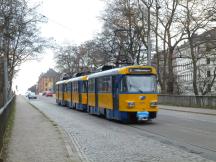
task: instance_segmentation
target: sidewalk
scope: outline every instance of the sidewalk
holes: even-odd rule
[[[7,150],[7,157],[6,162],[69,162],[70,160],[67,154],[67,150],[65,146],[64,141],[60,133],[56,127],[46,118],[38,111],[34,108],[28,103],[26,101],[22,96],[17,96],[16,101],[16,109],[14,123],[10,140]]]
[[[185,107],[177,106],[159,105],[159,109],[162,109],[174,111],[187,112],[200,114],[211,115],[216,115],[216,110],[214,109],[199,108]]]

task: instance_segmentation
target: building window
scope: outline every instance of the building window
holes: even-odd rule
[[[210,58],[206,58],[206,64],[210,64]]]
[[[210,71],[207,71],[207,77],[210,77],[211,75]]]

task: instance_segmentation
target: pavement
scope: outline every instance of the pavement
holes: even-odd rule
[[[176,106],[160,105],[159,104],[159,109],[169,110],[174,111],[187,112],[200,114],[211,115],[216,115],[216,109],[199,108],[186,107]]]
[[[8,162],[67,162],[71,161],[66,145],[62,136],[56,125],[50,120],[28,103],[25,98],[21,96],[17,96],[16,101],[16,106],[14,124],[12,129],[11,136],[9,143],[6,150],[6,157],[5,161]]]

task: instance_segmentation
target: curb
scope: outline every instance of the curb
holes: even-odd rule
[[[61,137],[62,137],[65,147],[67,151],[68,157],[71,162],[88,162],[88,160],[79,153],[74,141],[70,139],[66,132],[55,122],[52,120],[43,112],[34,105],[27,100],[28,103],[34,108],[38,111],[47,119],[48,119],[48,120],[59,132]],[[74,147],[71,147],[72,146]]]
[[[197,114],[210,115],[215,116],[216,114],[212,113],[198,112],[190,111],[184,110],[180,110],[165,108],[160,108],[160,107],[159,105],[159,109],[161,109],[173,111],[183,112],[187,112]]]

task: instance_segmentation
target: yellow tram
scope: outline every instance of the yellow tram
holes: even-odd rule
[[[124,122],[128,122],[136,120],[146,120],[156,118],[158,110],[157,103],[157,90],[156,71],[154,67],[148,66],[126,66],[128,67],[117,68],[113,69],[92,74],[88,75],[88,112],[92,114],[103,115],[108,119],[112,119],[119,120]]]
[[[57,96],[56,102],[59,104],[85,111],[91,114],[100,115],[112,120],[118,120],[124,122],[131,122],[139,120],[147,120],[151,119],[156,118],[158,110],[157,101],[158,103],[157,92],[157,86],[156,71],[154,67],[150,66],[138,66],[130,66],[112,69],[104,71],[98,72],[85,76],[76,77],[68,80],[62,81],[57,82]]]

